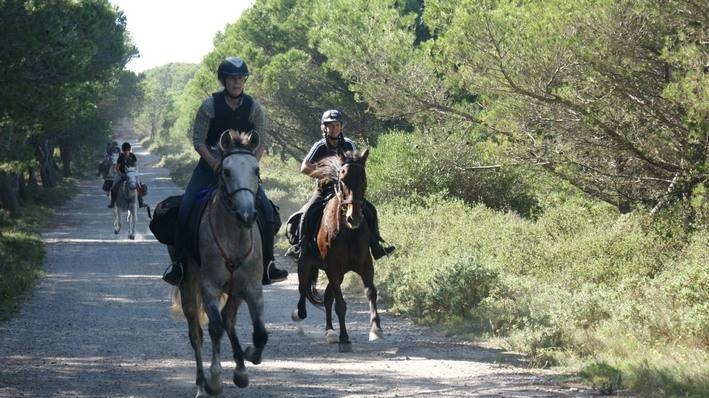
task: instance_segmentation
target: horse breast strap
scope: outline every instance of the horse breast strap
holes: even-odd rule
[[[212,212],[209,213],[208,218],[211,233],[213,237],[219,251],[220,255],[225,261],[225,265],[230,272],[232,273],[242,265],[244,260],[250,256],[253,251],[253,228],[250,229],[250,244],[249,248],[244,255],[235,260],[231,259],[227,254],[223,247],[219,242],[213,223],[211,214]]]

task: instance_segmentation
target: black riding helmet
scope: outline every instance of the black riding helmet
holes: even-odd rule
[[[333,109],[324,112],[321,118],[321,124],[323,125],[326,123],[337,121],[340,122],[340,126],[344,126],[343,116],[340,111]],[[342,148],[344,147],[344,133],[341,129],[337,145]],[[330,145],[327,139],[327,132],[321,126],[323,136],[328,146]]]
[[[324,112],[321,118],[321,123],[325,123],[329,122],[338,121],[343,125],[343,119],[342,115],[339,110],[332,109]]]
[[[131,146],[129,142],[124,142],[121,147],[122,152],[123,151],[130,150],[131,148]]]
[[[249,77],[249,72],[248,67],[244,60],[239,57],[226,57],[220,64],[217,71],[218,78],[221,83],[224,84],[224,79],[228,76],[240,76]]]

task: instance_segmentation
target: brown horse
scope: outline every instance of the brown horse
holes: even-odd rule
[[[314,300],[310,289],[313,278],[317,276],[317,269],[323,269],[329,281],[325,290],[324,303],[326,318],[326,338],[329,343],[339,342],[339,352],[348,352],[352,349],[345,323],[346,305],[341,288],[341,284],[346,273],[353,271],[361,277],[365,290],[365,295],[369,303],[370,321],[369,341],[383,338],[377,306],[377,291],[373,281],[374,277],[373,261],[369,249],[370,229],[363,215],[363,209],[367,184],[365,166],[369,151],[365,150],[362,154],[348,152],[329,157],[320,161],[313,176],[322,184],[334,185],[334,194],[326,203],[316,235],[316,243],[320,258],[313,256],[301,256],[298,262],[299,286],[300,297],[297,306],[292,315],[294,322],[307,318],[305,298],[318,307],[324,305]],[[340,327],[339,339],[335,334],[332,322],[332,310],[333,300]]]

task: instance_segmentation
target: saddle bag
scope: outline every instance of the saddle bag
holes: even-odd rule
[[[149,228],[158,241],[167,245],[173,245],[175,241],[175,234],[179,209],[182,198],[182,195],[177,195],[175,196],[170,196],[157,204],[154,210],[152,219],[149,224]]]
[[[111,191],[110,190],[113,184],[113,180],[111,179],[107,179],[103,181],[102,190],[105,192]]]

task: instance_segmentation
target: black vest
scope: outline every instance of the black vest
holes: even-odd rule
[[[236,110],[232,110],[226,103],[224,90],[212,94],[214,103],[215,117],[211,119],[206,141],[207,146],[212,146],[216,145],[223,131],[230,129],[242,132],[250,132],[254,127],[253,123],[249,122],[249,117],[253,103],[253,99],[249,95],[243,94],[242,104]]]

